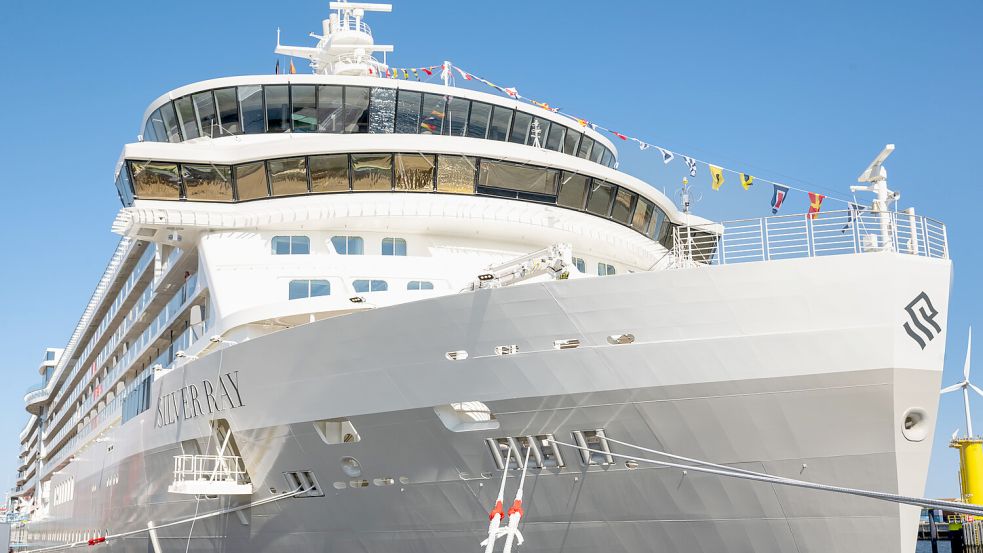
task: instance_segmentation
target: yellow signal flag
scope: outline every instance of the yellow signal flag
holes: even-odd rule
[[[743,173],[740,173],[740,178],[742,186],[745,190],[749,190],[753,184],[754,177],[751,175]]]
[[[712,176],[712,189],[717,192],[723,184],[725,180],[721,168],[713,165],[709,165],[709,170]]]

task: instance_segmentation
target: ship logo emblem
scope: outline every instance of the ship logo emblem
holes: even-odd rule
[[[927,346],[927,341],[933,340],[935,336],[941,333],[942,327],[934,320],[939,313],[932,303],[927,294],[923,291],[912,300],[905,308],[911,321],[905,322],[903,326],[907,334],[923,349]]]

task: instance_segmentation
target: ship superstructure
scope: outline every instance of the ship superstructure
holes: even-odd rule
[[[506,98],[437,83],[382,78],[389,68],[362,17],[387,5],[337,2],[314,48],[277,45],[277,52],[309,60],[314,73],[233,77],[195,83],[169,92],[147,107],[139,141],[125,145],[115,172],[122,208],[112,227],[122,238],[69,343],[43,364],[43,386],[24,397],[32,416],[21,437],[27,457],[14,494],[26,518],[17,537],[26,551],[98,545],[114,551],[458,551],[479,546],[503,471],[510,495],[526,467],[522,550],[634,552],[658,548],[671,551],[852,551],[861,542],[914,547],[918,509],[626,464],[602,453],[619,449],[610,438],[772,474],[919,495],[924,485],[942,365],[950,272],[945,228],[929,218],[889,210],[883,158],[865,177],[880,201],[870,210],[719,223],[681,212],[657,189],[617,170],[618,150],[602,134],[558,114]],[[563,449],[563,441],[588,444],[602,454]]]

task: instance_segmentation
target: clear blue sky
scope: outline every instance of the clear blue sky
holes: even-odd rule
[[[898,145],[888,164],[892,187],[903,192],[901,205],[947,222],[955,271],[949,315],[945,384],[957,381],[964,357],[967,326],[975,322],[983,337],[979,284],[983,279],[983,257],[972,249],[972,224],[978,224],[983,198],[979,176],[983,42],[979,33],[983,4],[974,0],[954,0],[941,4],[904,1],[795,3],[697,2],[482,2],[397,0],[393,13],[369,18],[378,42],[396,45],[391,64],[416,68],[449,59],[468,70],[606,126],[694,156],[798,186],[847,198],[849,186],[886,142]],[[0,484],[9,489],[15,477],[19,432],[27,417],[21,406],[24,390],[39,378],[35,371],[45,346],[64,346],[118,239],[108,230],[119,205],[111,177],[123,143],[134,141],[146,104],[172,88],[212,77],[273,72],[275,28],[283,28],[283,43],[308,45],[327,11],[327,1],[173,0],[166,2],[38,2],[7,0],[0,26],[0,49],[6,76],[0,90],[0,161],[3,167],[5,258],[0,299],[4,323],[0,338],[0,370],[6,384],[0,391],[6,415],[0,422]],[[710,193],[705,168],[695,182],[704,195],[696,212],[718,220],[768,215],[770,186],[743,192],[732,175],[722,191]],[[954,428],[965,430],[959,398],[947,395],[942,404],[927,494],[934,496],[956,495],[956,455],[945,446]],[[622,169],[672,192],[684,174],[681,162],[665,168],[654,149],[644,152],[621,141]],[[792,194],[785,208],[789,214],[806,210],[803,194]],[[983,398],[975,397],[979,428],[983,428]]]

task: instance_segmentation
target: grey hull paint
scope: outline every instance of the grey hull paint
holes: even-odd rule
[[[312,470],[326,496],[290,499],[248,510],[244,520],[231,514],[196,522],[190,547],[196,551],[366,551],[370,553],[474,550],[481,539],[499,481],[483,438],[551,433],[569,441],[571,430],[604,428],[612,437],[723,463],[826,483],[920,494],[932,435],[918,444],[899,441],[899,424],[907,407],[924,406],[934,417],[942,354],[912,363],[896,354],[903,347],[895,313],[909,289],[870,297],[844,322],[836,306],[803,300],[804,294],[839,272],[834,262],[822,278],[770,291],[737,271],[678,271],[525,286],[418,302],[294,328],[210,355],[162,378],[154,388],[155,399],[188,385],[236,371],[244,406],[211,414],[228,419],[257,490],[252,500],[286,489],[283,470]],[[527,490],[526,551],[809,551],[902,550],[913,543],[912,509],[858,498],[822,494],[658,468],[583,467],[574,451],[564,450],[565,469],[534,471]],[[199,415],[157,428],[153,408],[109,434],[113,445],[93,444],[67,469],[76,479],[75,500],[54,508],[49,520],[31,525],[36,532],[107,529],[115,533],[218,509],[240,499],[202,500],[167,493],[175,454],[207,446],[208,415]],[[461,400],[484,400],[496,413],[501,429],[451,433],[431,407]],[[747,291],[772,295],[763,301],[809,303],[807,318],[774,307],[768,324],[732,308],[733,279]],[[311,421],[348,415],[363,439],[351,444],[324,444]],[[394,485],[334,489],[334,482],[349,483],[338,462],[350,454],[361,461],[365,479],[394,478]],[[932,267],[926,279],[944,310],[948,291],[948,266]],[[185,549],[189,526],[160,530],[164,551]],[[109,541],[111,551],[148,551],[147,536]],[[909,260],[881,258],[855,270],[895,272]],[[610,347],[605,337],[622,331],[636,334],[635,344]],[[552,340],[577,337],[585,344],[576,350],[553,351]],[[518,344],[521,355],[487,356],[495,345]],[[473,353],[467,362],[447,362],[443,353],[461,348]],[[667,292],[695,286],[704,293],[688,302]],[[836,347],[817,349],[817,337]]]

